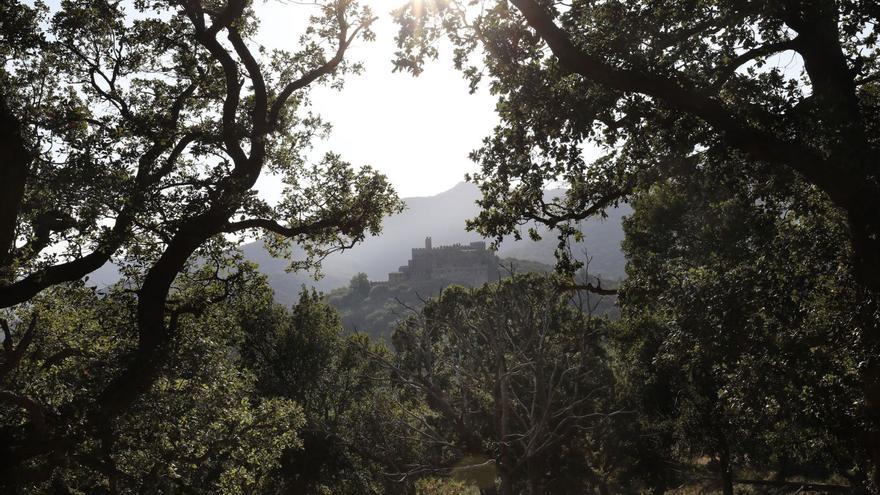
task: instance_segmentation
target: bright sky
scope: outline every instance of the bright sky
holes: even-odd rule
[[[467,83],[452,66],[448,49],[417,78],[407,74],[391,72],[396,29],[389,12],[403,0],[367,0],[379,18],[373,27],[377,39],[370,44],[359,40],[348,52],[349,59],[363,61],[366,69],[360,76],[349,76],[341,92],[322,88],[313,93],[314,109],[335,126],[328,141],[316,145],[316,155],[331,149],[355,165],[370,165],[386,174],[402,197],[433,195],[446,190],[462,180],[465,173],[476,169],[467,156],[493,128],[497,120],[494,113],[494,100],[484,88],[474,94],[469,94]],[[254,3],[262,26],[258,40],[267,47],[295,49],[298,34],[314,7],[275,0]],[[265,178],[258,186],[263,194],[270,197],[281,187],[270,178]]]

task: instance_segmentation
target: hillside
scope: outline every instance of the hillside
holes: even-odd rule
[[[379,283],[370,284],[354,279],[344,286],[332,290],[326,297],[327,302],[339,311],[344,326],[347,330],[364,332],[375,338],[388,338],[396,323],[420,309],[426,300],[439,294],[450,282],[441,279],[419,280],[393,284]],[[553,266],[539,262],[509,258],[499,260],[501,278],[506,277],[513,273],[548,273],[553,271]],[[617,316],[616,298],[591,296],[591,305],[597,313],[607,315],[613,318]],[[606,282],[602,286],[611,287],[614,283]]]
[[[286,260],[272,258],[258,241],[242,246],[246,259],[258,264],[276,293],[276,300],[282,304],[289,305],[295,302],[303,285],[327,292],[345,286],[356,273],[366,273],[370,280],[386,281],[389,273],[395,271],[410,258],[412,248],[423,245],[425,237],[431,236],[436,245],[466,243],[482,239],[478,234],[466,231],[465,221],[478,215],[479,209],[475,202],[481,195],[474,184],[462,182],[449,190],[434,196],[405,198],[406,209],[400,214],[385,218],[381,236],[369,238],[349,251],[332,255],[323,262],[323,278],[315,280],[305,273],[286,273]],[[621,219],[632,210],[627,205],[609,211],[607,219],[592,219],[584,222],[585,240],[573,249],[579,254],[585,247],[592,259],[589,272],[609,280],[623,279],[625,261],[619,245],[623,238]],[[499,257],[519,259],[521,264],[530,261],[551,265],[555,263],[554,254],[556,239],[552,234],[537,242],[526,239],[521,241],[505,240],[497,253]],[[109,263],[89,276],[90,283],[100,286],[110,284],[118,278],[118,272]]]
[[[366,273],[370,280],[386,281],[390,272],[395,271],[410,258],[412,248],[423,245],[425,237],[431,236],[435,245],[466,243],[482,239],[479,235],[465,230],[465,221],[477,215],[479,208],[475,202],[481,194],[475,185],[462,182],[453,188],[435,196],[405,198],[406,208],[404,213],[386,218],[381,236],[368,238],[361,244],[348,251],[330,256],[323,264],[324,278],[314,282],[307,274],[290,274],[285,272],[286,261],[271,258],[258,242],[244,246],[247,259],[256,262],[267,276],[276,292],[276,299],[283,304],[292,304],[303,284],[325,292],[347,285],[350,279],[358,273]],[[592,258],[590,272],[609,280],[623,279],[625,261],[619,245],[623,238],[621,219],[632,210],[626,205],[610,211],[607,219],[584,221],[585,241],[573,249],[579,253],[584,247]],[[549,265],[555,264],[554,251],[557,241],[552,234],[538,242],[505,240],[497,253],[500,258],[515,258],[522,262],[533,261]]]

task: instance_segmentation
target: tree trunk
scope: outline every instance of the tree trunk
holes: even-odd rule
[[[513,482],[511,474],[502,468],[499,472],[500,484],[497,493],[500,495],[513,495]]]
[[[528,484],[529,495],[542,495],[541,476],[541,464],[530,460],[527,464]]]
[[[99,398],[99,409],[92,422],[99,430],[112,427],[112,420],[135,401],[151,387],[165,359],[172,336],[166,326],[166,302],[171,287],[178,274],[183,270],[189,257],[209,238],[217,233],[230,214],[221,208],[216,208],[187,222],[178,232],[168,245],[163,253],[147,272],[138,294],[137,318],[138,346],[131,363],[104,389]]]
[[[853,274],[857,281],[863,288],[859,296],[861,303],[857,309],[857,315],[866,363],[859,369],[865,401],[865,411],[869,430],[864,435],[865,446],[870,456],[873,469],[872,477],[875,490],[880,491],[880,357],[880,291],[880,212],[880,192],[865,191],[861,196],[862,199],[847,209],[849,232],[853,254]]]
[[[859,371],[865,398],[865,413],[869,430],[864,435],[865,446],[869,453],[873,469],[872,476],[875,491],[880,491],[880,321],[878,321],[878,305],[880,305],[880,294],[874,292],[865,296],[871,301],[862,305],[860,318],[862,322],[861,334],[863,339],[865,362]]]
[[[719,478],[721,482],[721,486],[723,495],[734,495],[734,481],[731,462],[730,450],[726,435],[720,428],[715,432],[715,439],[718,457],[717,468]]]
[[[509,410],[510,404],[505,358],[497,340],[492,339],[492,343],[495,348],[495,381],[496,385],[495,394],[495,432],[500,445],[499,460],[498,467],[501,480],[500,489],[500,495],[512,495],[513,489],[510,469],[513,464],[507,443],[507,439],[509,432]]]
[[[0,168],[0,285],[11,282],[14,278],[14,274],[10,271],[18,217],[25,189],[26,180],[30,171],[31,157],[23,137],[21,124],[10,108],[4,94],[0,94],[0,156],[3,162]]]
[[[870,420],[871,430],[866,433],[865,440],[865,444],[870,456],[871,464],[873,468],[872,476],[873,486],[873,493],[880,493],[880,405],[877,398],[880,392],[877,382],[878,367],[875,363],[870,371],[870,375],[871,384],[866,384],[866,406],[867,414]],[[863,382],[866,380],[865,373],[863,373]]]
[[[734,495],[732,470],[730,460],[730,453],[726,438],[721,438],[721,448],[719,454],[719,466],[720,476],[722,483],[722,487],[723,495]]]
[[[880,188],[867,184],[862,186],[858,199],[846,207],[847,222],[850,240],[852,244],[854,275],[858,282],[876,296],[880,291]]]

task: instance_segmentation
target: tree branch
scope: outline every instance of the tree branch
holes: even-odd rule
[[[599,295],[613,296],[618,294],[618,289],[607,289],[602,287],[601,280],[598,279],[595,285],[589,282],[581,284],[564,284],[561,288],[565,290],[582,290]]]
[[[4,352],[6,356],[3,364],[0,368],[0,384],[5,379],[6,375],[17,367],[31,343],[33,339],[38,317],[36,312],[34,312],[24,334],[21,338],[17,346],[15,346],[11,332],[8,323],[5,319],[0,319],[0,326],[2,326],[4,337]]]
[[[576,47],[565,31],[556,25],[551,16],[533,0],[512,0],[529,24],[548,45],[561,64],[570,71],[615,90],[647,95],[700,118],[724,135],[730,145],[757,160],[790,167],[803,174],[806,179],[826,192],[836,204],[845,208],[855,200],[852,189],[853,178],[815,151],[804,145],[782,139],[741,122],[718,101],[697,91],[685,89],[672,79],[641,71],[617,68],[595,56],[587,53]]]
[[[298,79],[287,84],[281,91],[271,107],[268,118],[268,122],[269,128],[274,130],[277,126],[280,113],[289,98],[294,92],[307,86],[322,76],[331,74],[343,60],[346,51],[361,30],[367,27],[375,18],[359,25],[349,37],[347,33],[348,26],[345,20],[340,17],[340,26],[339,43],[334,57],[322,65],[306,73]]]
[[[799,38],[797,38],[767,44],[754,48],[734,57],[729,63],[722,67],[718,68],[716,77],[711,86],[711,92],[715,93],[723,87],[741,66],[754,59],[771,55],[789,50],[796,50],[799,45]]]
[[[4,278],[11,276],[11,273],[5,273],[15,242],[16,226],[27,179],[30,173],[32,157],[23,137],[23,127],[21,122],[10,107],[5,94],[0,93],[0,154],[3,158],[3,164],[0,168],[0,284],[4,283]]]

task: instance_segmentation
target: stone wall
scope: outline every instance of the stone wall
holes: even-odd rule
[[[498,279],[499,275],[498,266],[498,259],[493,252],[487,249],[485,242],[473,242],[467,245],[457,244],[446,246],[433,247],[430,236],[425,241],[425,248],[413,248],[411,258],[407,265],[399,267],[398,272],[389,273],[389,283],[399,283],[412,280],[444,280],[449,282],[473,287],[482,285],[487,282]]]

